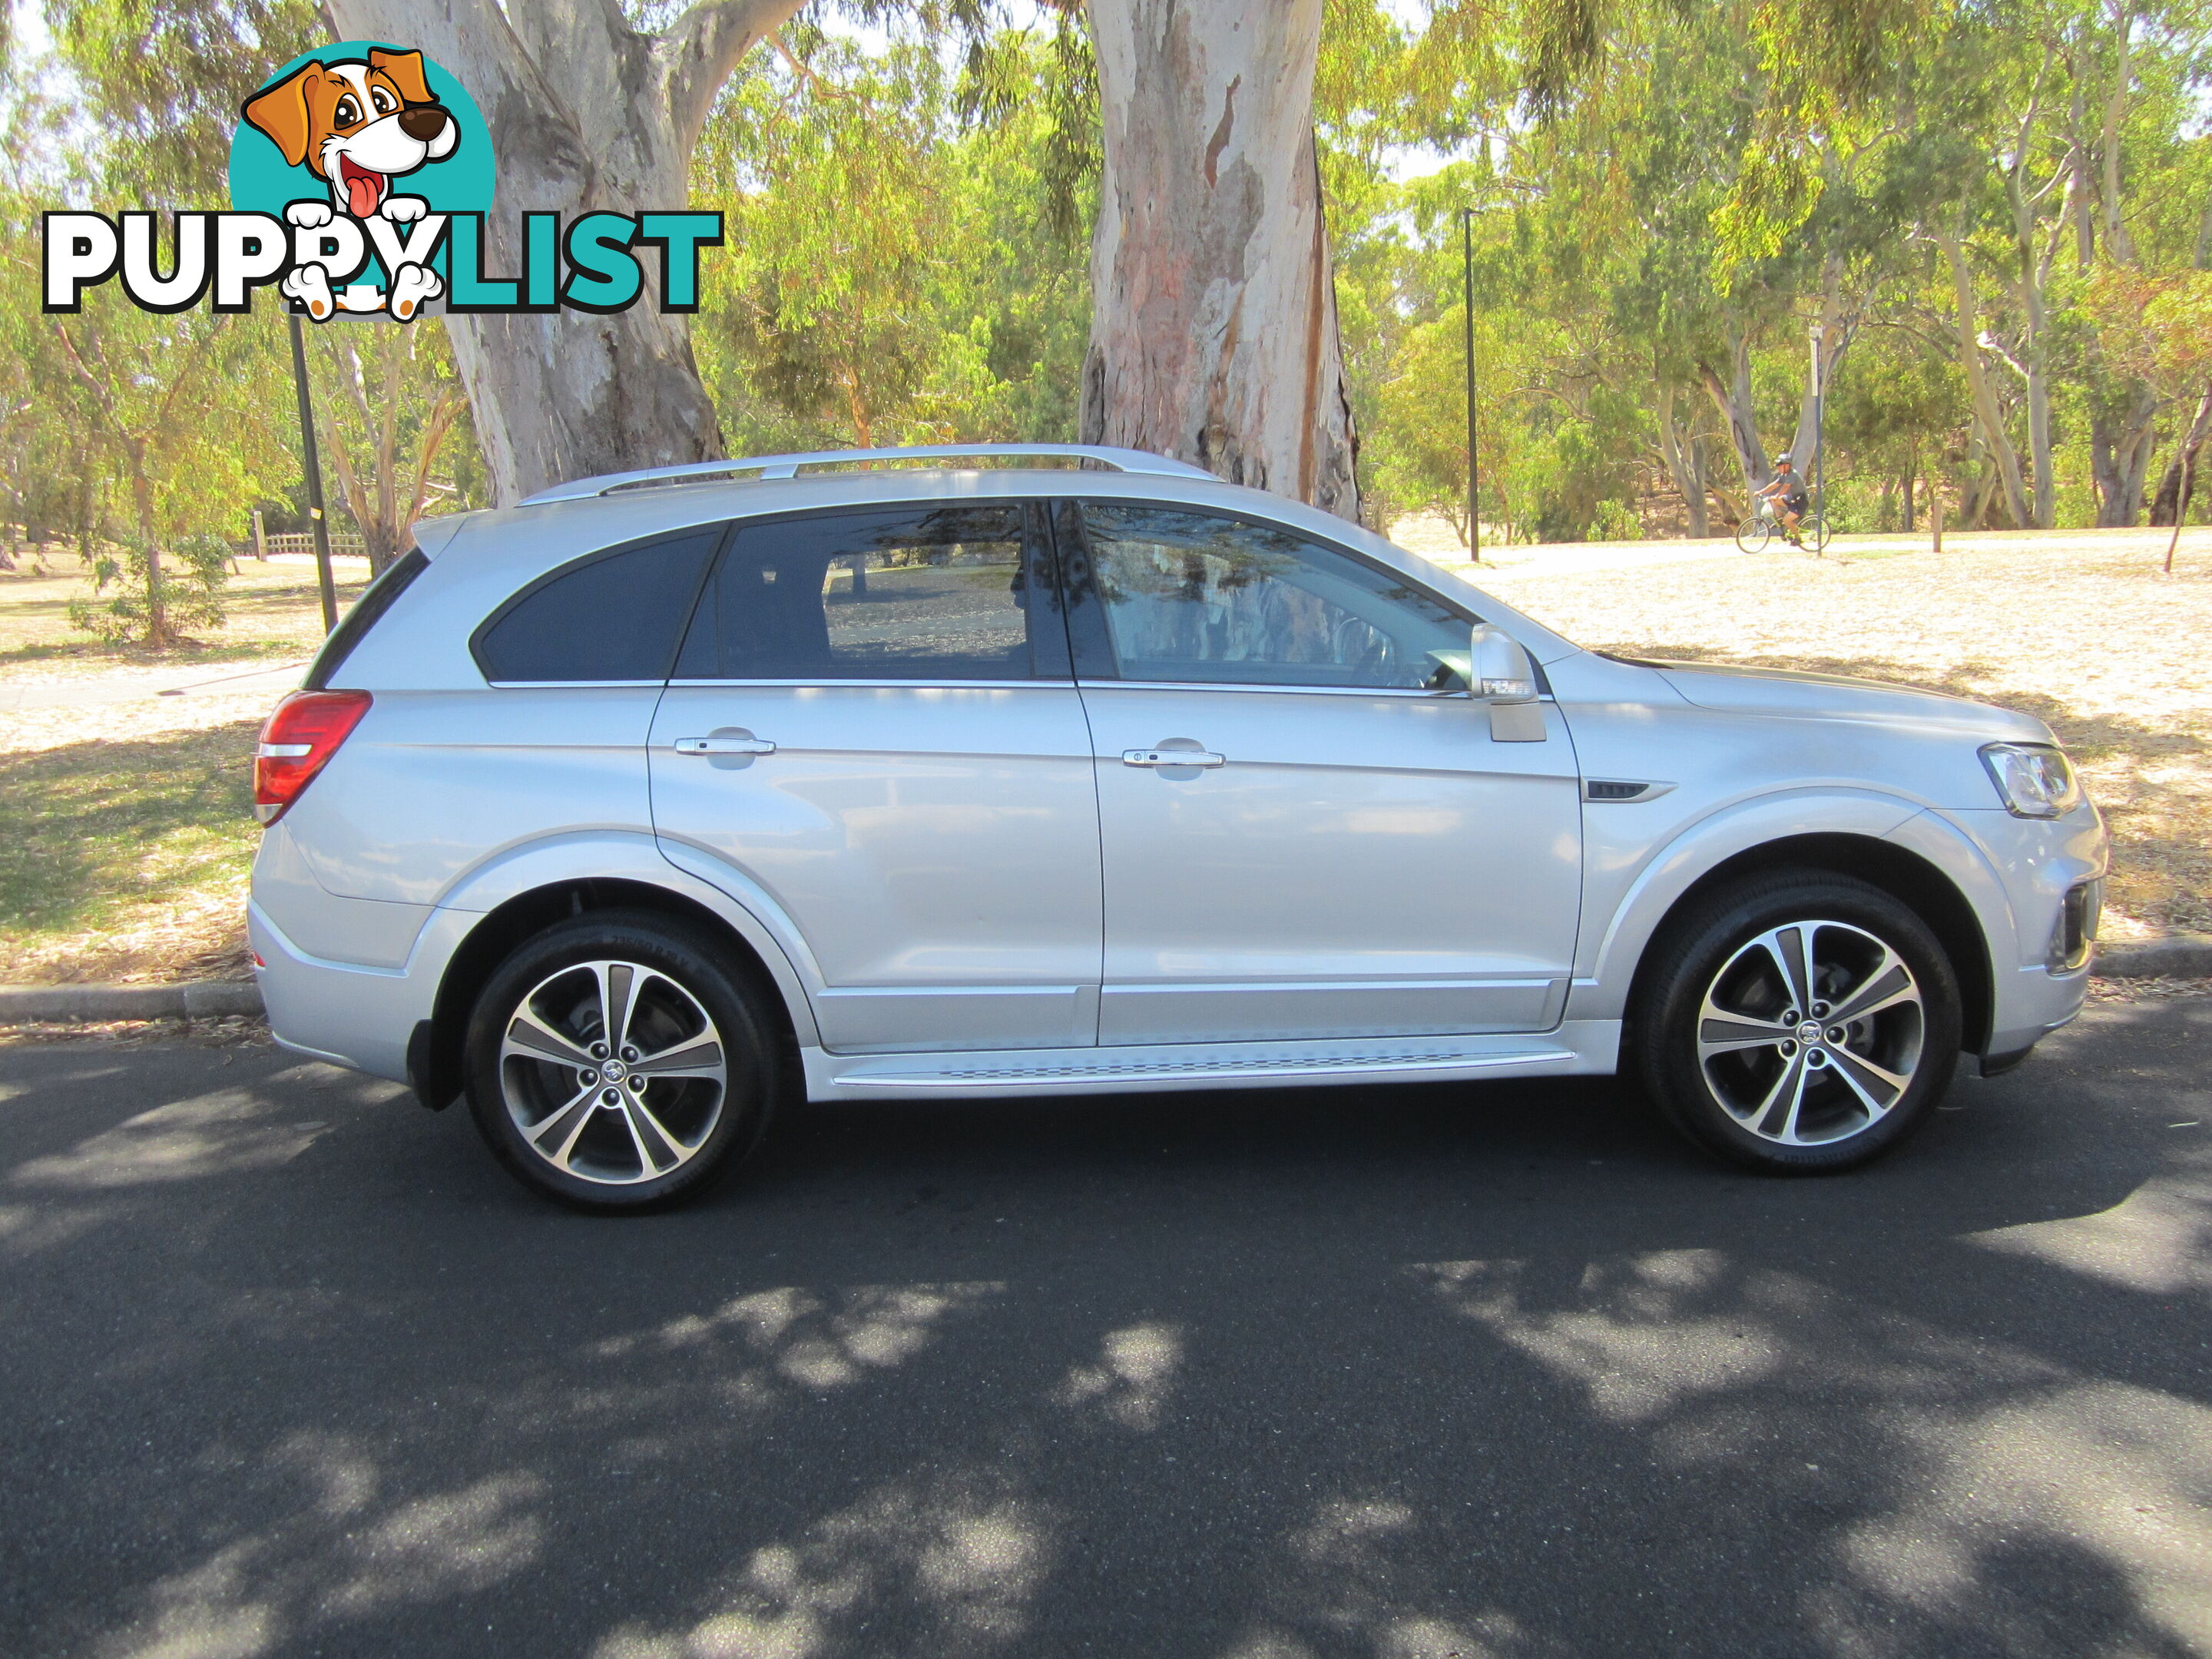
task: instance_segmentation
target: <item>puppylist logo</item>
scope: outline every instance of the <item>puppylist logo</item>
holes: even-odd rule
[[[420,52],[386,43],[346,41],[295,58],[244,103],[230,152],[231,211],[175,213],[169,270],[160,269],[155,213],[51,211],[43,216],[44,311],[77,312],[84,289],[116,278],[132,303],[161,313],[185,311],[210,295],[216,313],[247,312],[254,289],[274,285],[292,309],[322,323],[343,313],[380,314],[408,323],[436,300],[450,313],[624,311],[645,298],[649,272],[659,275],[660,311],[696,312],[700,250],[723,242],[720,212],[586,213],[563,226],[557,212],[522,212],[522,270],[513,276],[487,273],[484,228],[498,183],[489,132],[472,99],[451,74]]]

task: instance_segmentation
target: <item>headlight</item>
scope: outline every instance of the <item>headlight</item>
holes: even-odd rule
[[[2080,805],[2084,797],[2064,753],[2054,745],[2001,744],[1985,745],[1979,753],[2003,804],[2014,816],[2044,819],[2058,817]]]

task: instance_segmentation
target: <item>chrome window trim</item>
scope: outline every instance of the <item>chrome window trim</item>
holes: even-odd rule
[[[587,689],[663,689],[667,683],[661,679],[643,679],[640,680],[581,680],[533,682],[485,681],[489,689],[524,690]]]
[[[1079,679],[1076,684],[1083,689],[1188,692],[1200,691],[1240,694],[1284,694],[1413,699],[1428,701],[1454,700],[1477,702],[1466,691],[1427,690],[1424,688],[1379,688],[1260,684],[1240,682],[1158,682],[1117,679]]]
[[[668,689],[820,689],[848,688],[958,690],[1015,690],[1043,688],[1068,689],[1075,684],[1072,678],[1035,678],[991,680],[793,678],[789,678],[719,679],[672,679],[665,683]]]

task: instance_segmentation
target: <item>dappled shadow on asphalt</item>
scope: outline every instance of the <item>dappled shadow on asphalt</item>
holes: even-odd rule
[[[548,1211],[497,1175],[459,1113],[430,1118],[388,1087],[278,1057],[185,1054],[157,1075],[136,1056],[17,1049],[0,1069],[0,1261],[9,1330],[0,1382],[11,1403],[0,1650],[49,1655],[521,1652],[590,1656],[1122,1654],[1215,1659],[1676,1654],[2179,1656],[2212,1644],[2212,1388],[2202,1335],[2212,1271],[2212,1169],[2202,1127],[2212,1004],[2107,1010],[2007,1079],[1960,1082],[1928,1135],[1898,1158],[1850,1179],[1778,1183],[1711,1169],[1662,1136],[1612,1085],[1508,1085],[817,1109],[783,1125],[755,1170],[686,1212],[616,1223]]]

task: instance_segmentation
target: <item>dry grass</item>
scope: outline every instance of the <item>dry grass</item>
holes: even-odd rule
[[[2089,1000],[2100,1004],[2134,1004],[2167,1001],[2186,998],[2212,996],[2212,977],[2164,975],[2106,979],[2093,976],[2089,987]]]
[[[178,1018],[122,1021],[49,1021],[0,1026],[0,1048],[58,1042],[76,1042],[130,1048],[177,1043],[199,1047],[240,1048],[274,1046],[266,1021],[257,1016],[228,1016],[196,1020]]]
[[[41,983],[244,977],[243,904],[258,830],[251,811],[251,752],[270,693],[0,714],[0,981]]]
[[[51,575],[0,572],[0,677],[11,684],[49,682],[87,675],[187,664],[304,658],[319,643],[323,633],[314,568],[310,561],[243,559],[225,589],[229,612],[226,623],[171,653],[153,653],[134,646],[111,646],[93,640],[70,624],[67,611],[70,600],[93,597],[92,583],[72,557],[62,557]],[[342,611],[366,584],[366,565],[356,559],[337,562],[338,603]]]
[[[131,702],[0,712],[0,981],[44,983],[245,978],[248,970],[242,915],[251,860],[259,836],[250,809],[251,753],[255,734],[276,693],[211,690],[180,698],[148,696]],[[231,614],[225,626],[176,651],[158,653],[93,642],[68,626],[67,602],[90,591],[72,560],[54,576],[0,573],[0,684],[52,684],[100,675],[210,665],[209,678],[268,664],[305,660],[322,639],[319,601],[312,562],[244,561],[230,585]],[[359,562],[340,562],[339,601],[349,605],[366,578]]]
[[[2115,846],[2105,937],[2117,940],[2172,931],[2212,931],[2212,534],[2186,535],[2176,574],[2158,572],[2163,534],[2076,532],[2034,538],[1951,537],[1942,556],[1900,538],[1816,557],[1794,553],[1577,573],[1557,561],[1468,573],[1480,585],[1583,644],[1625,653],[1854,674],[1984,699],[2033,713],[2057,732],[2111,823]]]

